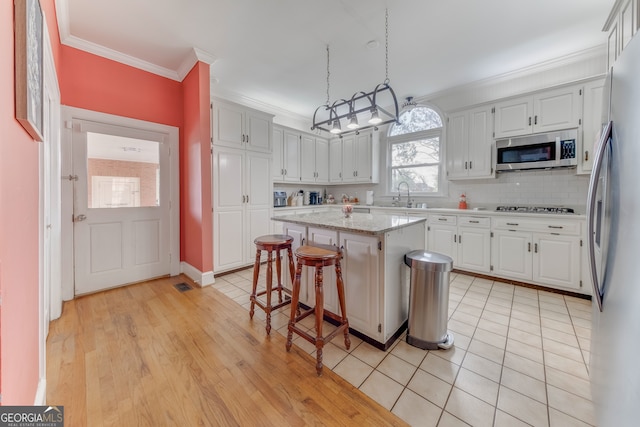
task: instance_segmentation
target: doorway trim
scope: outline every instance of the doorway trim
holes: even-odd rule
[[[148,131],[165,134],[169,145],[169,180],[170,184],[169,219],[170,229],[169,234],[170,272],[171,276],[180,274],[179,181],[179,129],[172,126],[73,107],[63,106],[62,111],[62,180],[62,233],[63,237],[62,248],[63,300],[70,300],[74,298],[75,286],[74,280],[73,213],[73,155],[72,146],[73,120],[81,120]]]

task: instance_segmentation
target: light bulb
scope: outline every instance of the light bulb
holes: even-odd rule
[[[382,122],[382,120],[379,116],[377,109],[373,109],[372,112],[371,117],[368,122],[371,124],[378,124]]]

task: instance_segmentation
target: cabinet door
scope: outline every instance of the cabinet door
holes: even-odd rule
[[[251,112],[247,112],[245,116],[245,133],[246,149],[253,151],[257,151],[267,153],[271,153],[271,146],[272,120],[271,116],[263,115]]]
[[[330,141],[329,146],[329,183],[338,183],[342,182],[343,164],[343,160],[342,139],[338,139]]]
[[[283,181],[284,175],[284,164],[283,160],[284,154],[284,134],[283,129],[277,127],[273,127],[273,131],[272,144],[273,148],[272,153],[272,166],[271,168],[273,176],[273,181],[278,182]]]
[[[271,183],[268,177],[271,176],[271,158],[268,154],[250,152],[246,152],[244,165],[246,189],[245,188],[246,230],[246,263],[249,264],[253,263],[255,259],[255,247],[254,243],[255,238],[264,235],[270,234],[270,220],[273,202],[273,196]],[[266,261],[267,257],[266,251],[262,253],[262,261]]]
[[[371,182],[373,177],[372,176],[372,134],[370,133],[357,135],[355,141],[355,178],[356,182]]]
[[[315,138],[307,135],[302,135],[300,141],[300,172],[301,182],[307,183],[311,183],[315,182]]]
[[[246,240],[244,224],[244,205],[243,200],[244,178],[244,153],[239,150],[215,147],[213,155],[213,199],[214,203],[213,222],[214,244],[214,271],[223,270],[243,265],[245,260],[245,250]]]
[[[580,289],[580,241],[579,237],[572,236],[550,235],[534,235],[534,257],[533,280],[544,284],[576,289]]]
[[[451,257],[454,263],[454,266],[457,265],[457,227],[455,226],[433,224],[428,226],[428,245],[429,251],[436,252]]]
[[[323,282],[324,308],[339,315],[339,308],[336,283],[335,266],[323,267]],[[310,244],[316,243],[317,244],[336,246],[338,245],[338,234],[336,231],[318,228],[309,227],[307,231],[307,237]],[[307,304],[311,306],[315,306],[315,269],[310,267],[306,267],[307,271]]]
[[[303,245],[306,238],[306,227],[300,225],[288,223],[282,223],[282,229],[279,233],[293,237],[292,248],[293,253],[295,253],[296,249]],[[283,286],[288,289],[292,290],[293,283],[289,275],[288,262],[288,256],[284,250],[281,255],[283,260],[282,279]],[[301,278],[301,292],[300,299],[303,304],[306,300],[306,294],[302,295],[302,291],[306,291],[306,278],[303,271]],[[295,254],[294,259],[295,261]]]
[[[451,179],[467,177],[468,173],[468,134],[468,123],[467,125],[468,116],[468,112],[460,112],[449,117],[448,123],[447,156],[447,176]]]
[[[488,177],[493,174],[492,153],[492,144],[493,140],[492,133],[492,127],[493,115],[490,107],[483,107],[469,111],[468,152],[468,157],[469,163],[468,176],[473,178],[484,177]]]
[[[316,138],[315,150],[316,172],[316,183],[329,183],[329,143],[326,139]]]
[[[340,233],[340,241],[343,251],[342,273],[345,287],[347,317],[351,327],[371,337],[377,337],[382,334],[378,329],[380,322],[380,286],[379,267],[380,257],[378,247],[378,238],[364,235],[347,233]]]
[[[356,180],[355,171],[356,165],[354,155],[355,157],[355,138],[352,136],[342,138],[342,182],[353,182]]]
[[[213,143],[217,145],[221,145],[239,148],[243,148],[244,138],[244,111],[241,107],[230,104],[222,103],[213,103]]]
[[[534,106],[533,131],[537,133],[578,127],[582,111],[582,100],[580,94],[580,88],[566,88],[550,91],[535,95],[533,100]]]
[[[460,226],[458,229],[458,254],[457,263],[459,268],[486,273],[490,273],[490,253],[491,247],[490,234],[490,230],[486,229],[470,227],[464,227]]]
[[[635,24],[636,16],[636,0],[626,0],[620,8],[620,16],[619,20],[620,24],[620,40],[619,45],[620,53],[622,52],[635,33],[636,23]]]
[[[604,85],[602,80],[587,83],[584,87],[583,108],[583,125],[582,150],[577,153],[579,155],[577,173],[588,174],[591,172],[593,165],[593,160],[596,146],[599,141],[602,128],[602,100]]]
[[[503,138],[528,134],[532,132],[532,119],[533,103],[532,98],[530,96],[502,102],[495,104],[495,139]]]
[[[492,250],[492,260],[493,272],[498,275],[510,277],[523,280],[531,280],[532,276],[532,240],[531,233],[505,230],[494,231]]]
[[[284,181],[291,182],[300,182],[300,141],[299,134],[284,130],[284,169],[285,173],[284,177]]]

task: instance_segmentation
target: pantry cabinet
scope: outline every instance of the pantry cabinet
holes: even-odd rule
[[[267,154],[225,147],[214,146],[212,157],[213,161],[213,209],[214,273],[252,264],[254,262],[255,250],[252,240],[261,235],[270,234],[271,223],[272,197],[270,175],[271,158]]]
[[[271,153],[272,149],[271,141],[272,125],[273,116],[265,113],[236,104],[220,100],[216,100],[211,104],[212,118],[212,143],[215,145],[244,149],[266,153]]]
[[[448,119],[447,164],[447,178],[452,179],[466,179],[471,178],[475,179],[493,176],[492,153],[492,144],[493,114],[490,105],[454,113]]]
[[[582,108],[581,87],[575,86],[546,91],[530,96],[521,97],[500,102],[495,105],[495,116],[494,135],[496,139],[512,137],[524,135],[579,127],[581,118]]]

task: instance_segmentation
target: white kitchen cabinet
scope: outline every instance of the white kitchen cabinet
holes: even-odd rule
[[[278,126],[273,126],[273,147],[272,160],[273,182],[294,182],[299,183],[301,179],[300,150],[301,142],[300,133]]]
[[[329,145],[328,140],[310,135],[302,134],[300,140],[300,171],[302,183],[329,183]]]
[[[457,242],[458,238],[457,233],[457,217],[454,215],[429,215],[427,220],[428,248],[429,251],[439,253],[451,257],[455,265],[457,265],[457,261],[458,247]]]
[[[292,247],[292,251],[294,258],[294,265],[295,263],[295,250],[304,245],[307,237],[307,227],[290,223],[280,223],[280,229],[277,234],[281,233],[293,237]],[[291,290],[293,287],[293,283],[290,277],[290,273],[288,267],[288,256],[286,251],[282,251],[281,256],[283,261],[282,265],[287,267],[282,269],[281,274],[283,275],[282,280],[283,286]],[[301,286],[304,282],[304,286],[301,287],[301,292],[300,299],[306,301],[307,297],[302,291],[306,291],[306,278],[304,274],[301,278]]]
[[[607,69],[611,68],[628,43],[637,31],[640,24],[638,17],[638,0],[619,0],[615,2],[602,30],[608,32],[608,65]]]
[[[332,265],[323,268],[323,282],[324,308],[336,314],[340,315],[339,304],[337,292],[335,267]],[[323,228],[308,227],[307,232],[307,244],[317,244],[333,246],[338,246],[338,231]],[[315,268],[310,267],[306,267],[305,282],[305,288],[301,290],[301,302],[311,307],[315,306]],[[304,300],[302,297],[303,293],[305,296]]]
[[[573,128],[577,128],[580,124],[582,110],[581,87],[575,86],[546,91],[532,95],[504,101],[495,104],[495,116],[494,135],[496,139]]]
[[[581,259],[580,238],[576,236],[566,236],[555,234],[539,234],[535,233],[533,237],[533,281],[568,288],[580,287],[580,264]]]
[[[493,177],[492,152],[492,143],[493,115],[491,106],[485,106],[453,113],[449,118],[447,149],[447,178],[452,179],[473,179],[489,177]]]
[[[457,263],[457,267],[466,270],[484,273],[490,273],[490,268],[491,240],[490,233],[490,218],[486,217],[479,217],[459,216],[457,232],[458,236]]]
[[[380,275],[380,264],[383,259],[380,253],[379,245],[380,241],[378,237],[352,233],[340,232],[340,245],[343,249],[342,273],[345,286],[345,295],[348,319],[351,327],[371,337],[383,342],[382,335],[380,313],[380,291],[382,285]]]
[[[577,170],[577,174],[590,174],[593,166],[593,160],[596,146],[599,140],[603,123],[602,116],[604,80],[600,79],[585,84],[584,88],[583,121],[582,149],[577,152],[579,156]]]
[[[330,182],[337,183],[377,183],[379,180],[379,131],[366,131],[358,134],[352,134],[341,138],[341,144],[336,144],[335,140],[331,141],[331,155],[332,163],[337,156],[337,152],[339,145],[342,151],[341,170],[339,169],[337,164],[331,164]]]
[[[214,146],[213,155],[213,209],[214,273],[253,264],[255,255],[255,247],[252,242],[258,236],[270,233],[271,223],[272,199],[270,174],[271,159],[269,155],[245,150]]]
[[[217,145],[243,149],[267,153],[271,153],[272,149],[272,115],[255,110],[236,104],[220,100],[216,100],[211,104],[212,116],[212,144]]]
[[[514,217],[500,217],[493,220],[492,262],[492,272],[497,275],[542,285],[585,293],[581,279],[581,225],[575,221],[552,220],[544,221]]]
[[[342,149],[343,143],[343,139],[334,139],[329,142],[329,183],[342,183],[343,160]]]

